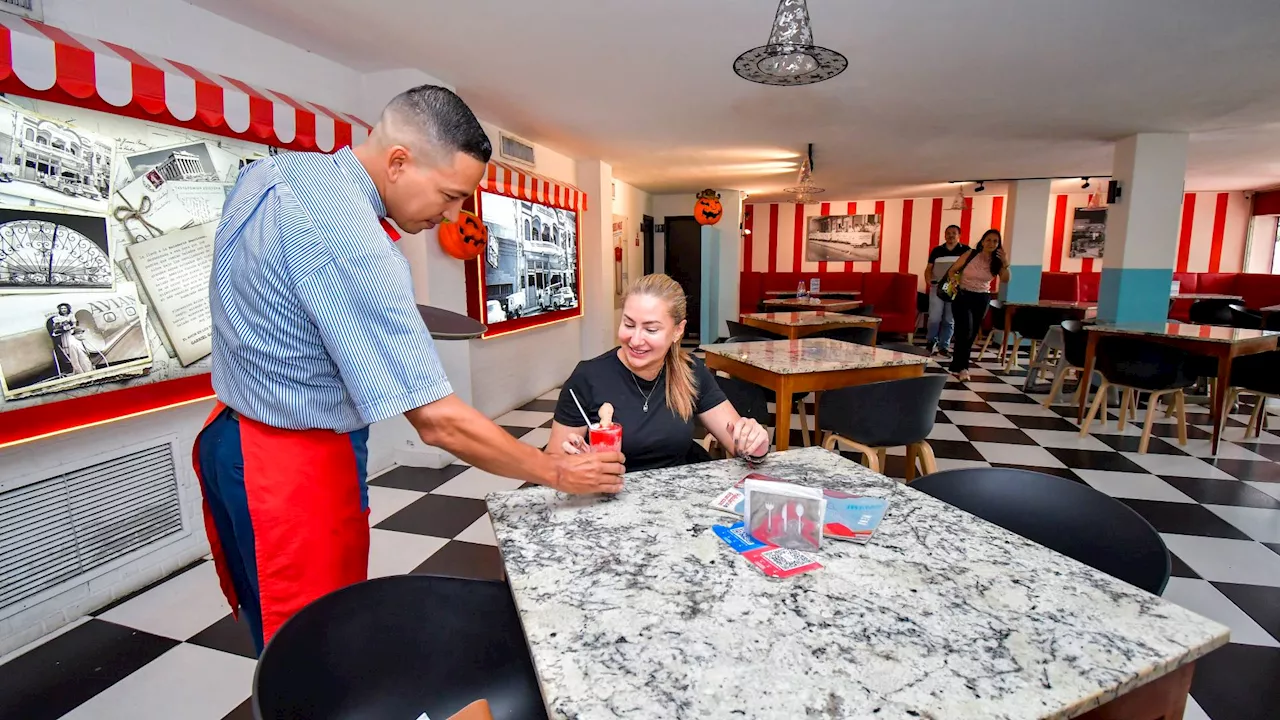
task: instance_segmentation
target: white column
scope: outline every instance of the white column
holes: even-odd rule
[[[1007,208],[1004,241],[1011,274],[1010,282],[1002,287],[1002,296],[1007,301],[1034,301],[1039,299],[1044,245],[1046,241],[1044,229],[1047,225],[1050,202],[1051,180],[1020,180],[1010,184]]]
[[[613,321],[614,315],[612,237],[612,169],[609,164],[593,159],[577,161],[577,186],[588,195],[588,210],[581,213],[579,242],[581,246],[584,315],[581,325],[581,351],[583,359],[594,357],[613,347],[615,337]]]

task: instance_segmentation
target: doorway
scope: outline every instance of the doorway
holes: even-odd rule
[[[702,261],[701,248],[701,227],[692,216],[664,217],[665,231],[665,272],[682,286],[687,300],[687,321],[685,338],[700,339],[700,293]]]
[[[642,218],[641,228],[643,247],[643,275],[653,274],[654,270],[654,218],[645,214]]]

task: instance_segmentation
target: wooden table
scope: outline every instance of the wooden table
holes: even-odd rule
[[[1276,349],[1280,332],[1167,322],[1152,324],[1098,324],[1085,327],[1089,334],[1082,382],[1089,382],[1094,366],[1097,342],[1104,336],[1133,336],[1182,349],[1188,352],[1216,358],[1218,362],[1216,384],[1211,414],[1214,424],[1211,445],[1212,453],[1217,454],[1226,411],[1232,361],[1236,357],[1264,352]],[[1078,420],[1083,423],[1088,394],[1082,392],[1078,404]]]
[[[1002,342],[999,355],[1001,361],[1005,360],[1007,347],[1011,337],[1012,320],[1018,308],[1023,307],[1035,307],[1065,310],[1068,315],[1077,318],[1085,318],[1092,314],[1096,314],[1097,302],[1083,302],[1038,300],[1036,301],[1014,302],[1003,302],[1005,309]],[[1014,354],[1016,359],[1016,348],[1014,348]]]
[[[847,327],[867,327],[877,330],[882,319],[877,317],[850,315],[818,310],[820,311],[807,311],[742,314],[741,319],[743,324],[761,329],[793,340],[832,328]]]
[[[811,296],[822,297],[858,297],[862,294],[861,291],[849,291],[830,290],[806,293]],[[771,290],[764,293],[766,296],[775,297],[796,297],[795,291],[777,290]]]
[[[713,535],[711,527],[737,521],[709,504],[749,471],[735,459],[625,475],[626,490],[614,497],[569,496],[540,487],[488,495],[490,516],[547,710],[551,720],[615,718],[696,718],[700,720],[793,720],[797,718],[904,720],[1008,719],[1181,720],[1196,660],[1228,642],[1229,628],[1068,558],[819,447],[772,454],[759,471],[799,484],[888,499],[888,511],[867,546],[827,539],[818,553],[823,569],[784,580],[768,579]]]
[[[833,312],[841,312],[855,309],[865,304],[860,301],[854,300],[839,300],[827,298],[800,299],[796,298],[778,299],[765,300],[764,304],[768,306],[798,310],[823,310]]]
[[[1208,300],[1236,300],[1243,301],[1243,295],[1207,293],[1178,293],[1171,295],[1170,300],[1189,300],[1193,301]]]
[[[791,409],[794,395],[852,386],[872,382],[922,376],[928,361],[927,357],[822,338],[704,345],[706,365],[713,371],[723,371],[729,375],[773,390],[776,394],[775,444],[779,451],[789,449]],[[816,402],[813,420],[815,433],[820,425]]]

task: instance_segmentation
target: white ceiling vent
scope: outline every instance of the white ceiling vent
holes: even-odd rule
[[[505,133],[500,133],[500,144],[499,153],[502,158],[531,167],[536,167],[535,149],[532,143]]]
[[[0,493],[0,609],[87,574],[156,541],[184,531],[172,441],[101,460],[51,477],[39,478]]]
[[[42,4],[43,0],[0,0],[0,11],[6,12],[28,18],[38,21],[43,22],[43,11]]]

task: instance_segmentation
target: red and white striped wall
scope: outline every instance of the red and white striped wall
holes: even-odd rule
[[[1175,272],[1243,272],[1244,256],[1251,205],[1242,192],[1199,192],[1183,194],[1178,235],[1178,248],[1174,266]],[[1043,265],[1045,270],[1069,272],[1099,272],[1106,258],[1098,260],[1069,257],[1071,227],[1076,209],[1087,205],[1089,198],[1087,193],[1052,195]]]
[[[875,271],[920,273],[926,264],[929,251],[941,242],[944,228],[951,224],[960,225],[962,242],[976,241],[986,229],[1003,229],[1005,201],[1003,196],[980,195],[969,198],[970,210],[951,210],[952,198],[927,198],[844,201],[797,205],[792,203],[748,204],[745,210],[744,226],[753,231],[744,241],[741,266],[745,270],[757,272]],[[881,214],[883,218],[881,257],[877,262],[811,262],[804,259],[804,219],[810,215]]]
[[[979,194],[970,198],[971,211],[951,211],[952,198],[925,198],[815,203],[801,206],[790,203],[747,204],[743,226],[753,231],[744,240],[741,266],[744,272],[891,271],[921,274],[931,248],[941,243],[943,229],[952,223],[962,227],[962,242],[973,243],[988,228],[1004,229],[1005,197]],[[1175,270],[1181,272],[1242,272],[1244,263],[1244,252],[1250,209],[1243,192],[1199,192],[1184,195]],[[810,262],[804,259],[804,218],[814,214],[883,214],[881,259],[877,262],[837,263]],[[1070,231],[1075,209],[1087,206],[1089,193],[1053,195],[1045,235],[1043,269],[1068,272],[1100,272],[1103,260],[1069,259]]]

